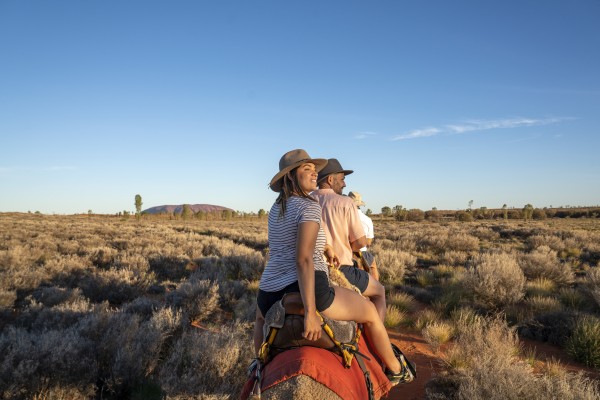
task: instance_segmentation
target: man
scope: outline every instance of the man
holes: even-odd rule
[[[322,210],[322,219],[328,242],[332,247],[340,262],[340,270],[352,284],[356,286],[365,296],[369,297],[375,306],[382,321],[384,320],[386,311],[385,290],[383,286],[365,271],[357,267],[353,261],[353,251],[358,251],[367,245],[367,240],[353,200],[342,194],[345,183],[345,176],[351,174],[353,170],[344,170],[337,159],[331,157],[325,167],[318,174],[317,182],[319,189],[310,194],[320,203]]]
[[[373,254],[369,252],[367,247],[370,246],[374,237],[374,230],[373,223],[370,217],[364,214],[360,208],[360,207],[366,205],[365,204],[360,193],[353,191],[348,194],[348,197],[352,199],[354,202],[358,211],[359,218],[363,226],[365,233],[367,242],[367,246],[361,248],[359,253],[354,251],[355,259],[359,258],[359,266],[362,263],[364,269],[368,271],[378,282],[379,280],[379,274]]]

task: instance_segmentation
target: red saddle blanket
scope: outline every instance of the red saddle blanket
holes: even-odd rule
[[[334,353],[324,349],[306,346],[295,349],[288,350],[276,356],[263,369],[262,391],[298,375],[305,375],[324,385],[334,392],[344,400],[363,400],[369,398],[364,374],[355,358],[350,368],[345,368],[341,357]],[[359,342],[359,351],[371,360],[364,359],[373,387],[375,398],[379,398],[387,394],[391,388],[391,384],[383,372],[380,362],[369,350],[362,336]],[[244,400],[249,397],[253,384],[251,377],[244,386],[240,398]]]

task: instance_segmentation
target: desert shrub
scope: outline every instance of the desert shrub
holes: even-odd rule
[[[600,319],[590,315],[584,315],[577,320],[572,334],[566,343],[566,349],[569,354],[577,360],[593,368],[600,368]]]
[[[570,308],[574,309],[579,310],[584,308],[586,302],[586,298],[581,291],[573,288],[560,288],[558,295],[559,299],[564,306]]]
[[[72,289],[68,288],[63,288],[55,286],[41,286],[32,292],[31,296],[35,301],[40,303],[47,307],[51,307],[66,302],[71,302],[83,296],[81,289],[77,288]]]
[[[419,313],[415,322],[414,323],[414,327],[418,330],[422,330],[428,325],[435,322],[440,321],[441,317],[439,313],[430,309],[426,309]]]
[[[456,219],[461,222],[471,222],[474,220],[473,215],[469,212],[464,211],[460,211],[456,213]]]
[[[419,209],[409,209],[406,215],[406,218],[408,221],[419,222],[423,221],[425,218],[425,212]]]
[[[554,235],[549,235],[539,234],[530,236],[527,240],[527,244],[530,250],[533,250],[543,246],[546,246],[556,252],[560,251],[564,248],[564,244],[561,238]]]
[[[524,295],[525,278],[513,255],[502,253],[500,254],[484,254],[475,259],[475,267],[467,272],[464,283],[467,290],[473,294],[477,302],[485,307],[493,309],[497,309],[507,305],[516,303],[522,299]]]
[[[430,269],[434,276],[436,280],[440,281],[444,280],[448,280],[454,276],[456,270],[454,267],[442,264],[440,264],[435,266],[430,268]]]
[[[400,309],[396,306],[392,305],[387,305],[387,309],[385,317],[384,324],[386,328],[393,328],[398,326],[406,320],[406,316],[405,312]]]
[[[192,397],[210,393],[216,396],[240,393],[241,387],[246,379],[246,368],[253,355],[249,330],[246,326],[237,324],[225,327],[221,333],[199,330],[186,332],[177,340],[173,344],[170,352],[160,369],[158,376],[159,383],[169,398],[185,395]]]
[[[29,305],[19,317],[18,322],[20,326],[29,327],[35,331],[42,331],[51,327],[54,329],[65,329],[77,324],[79,320],[97,308],[102,310],[102,305],[95,306],[90,303],[89,300],[83,297],[77,297],[52,307],[45,307],[41,304],[34,301]]]
[[[182,310],[187,318],[192,321],[201,321],[207,318],[213,314],[219,305],[219,285],[213,282],[208,280],[191,279],[180,284],[176,290],[167,294],[166,299],[166,303],[171,306]]]
[[[387,304],[392,305],[396,307],[400,310],[404,312],[411,312],[415,310],[416,306],[416,302],[414,297],[406,293],[398,291],[390,293],[388,290]]]
[[[434,272],[426,269],[422,269],[422,270],[417,271],[415,275],[415,280],[421,287],[425,287],[433,285],[436,281],[435,277]]]
[[[547,218],[546,212],[542,209],[539,209],[537,208],[533,210],[532,215],[533,219],[536,220],[543,220]]]
[[[416,263],[416,257],[407,252],[390,249],[377,249],[373,248],[373,252],[376,258],[377,264],[380,274],[380,278],[381,282],[386,283],[400,282],[403,279],[406,269],[414,267]]]
[[[150,270],[154,272],[159,279],[164,280],[179,281],[190,276],[192,271],[190,258],[184,257],[179,257],[167,256],[162,254],[148,259]]]
[[[0,352],[3,356],[0,362],[0,392],[2,398],[10,399],[31,398],[35,394],[48,389],[48,385],[69,387],[74,385],[87,394],[92,395],[94,391],[90,384],[95,381],[97,370],[97,363],[93,356],[94,352],[93,343],[81,335],[75,327],[63,330],[46,330],[42,332],[30,332],[22,328],[10,327],[0,334]]]
[[[415,286],[407,285],[398,286],[401,290],[415,298],[417,300],[424,303],[429,304],[434,301],[436,297],[436,293],[429,288],[427,289]]]
[[[436,299],[431,302],[433,309],[440,313],[444,315],[449,315],[454,309],[459,307],[466,302],[467,297],[463,286],[459,284],[448,284],[442,287],[441,295],[436,296]]]
[[[519,341],[515,331],[507,326],[503,320],[496,318],[482,320],[478,323],[474,323],[458,326],[454,345],[449,349],[444,357],[445,361],[450,368],[450,384],[446,383],[445,387],[449,386],[453,388],[452,398],[465,399],[483,399],[530,398],[529,382],[522,378],[530,373],[530,366],[518,360]]]
[[[596,267],[588,270],[584,282],[584,288],[587,294],[592,298],[595,303],[597,307],[600,307],[600,268]]]
[[[518,255],[518,261],[525,275],[528,279],[545,278],[550,280],[559,285],[566,285],[574,282],[574,274],[571,268],[567,265],[560,263],[556,256],[556,252],[547,246],[540,246],[530,253]]]
[[[531,310],[532,314],[545,313],[550,312],[554,312],[562,310],[562,305],[559,300],[552,297],[542,296],[537,295],[525,299],[525,307]]]
[[[453,232],[448,235],[444,247],[445,251],[457,251],[470,252],[479,250],[479,240],[478,238],[465,233],[459,232]]]
[[[8,309],[12,308],[12,307],[14,303],[17,298],[16,290],[12,290],[0,289],[0,309],[4,308]]]
[[[550,296],[556,289],[556,285],[553,281],[548,279],[544,277],[539,277],[526,282],[526,295],[530,297],[533,296]]]
[[[454,326],[456,331],[459,329],[463,330],[467,327],[473,325],[480,325],[484,323],[483,317],[474,310],[468,306],[465,306],[454,309],[450,314],[450,319]]]
[[[244,322],[251,322],[255,320],[255,316],[257,304],[257,296],[251,293],[245,295],[236,301],[233,307],[233,314],[235,319]]]
[[[118,253],[116,249],[109,247],[104,246],[102,247],[93,248],[89,250],[89,257],[93,265],[99,268],[107,269],[115,265]]]
[[[149,286],[153,283],[154,279],[152,274],[139,273],[128,269],[123,269],[111,268],[107,270],[98,270],[81,278],[78,284],[84,295],[94,302],[108,301],[112,304],[120,304],[131,301],[145,293]]]
[[[119,267],[123,269],[127,269],[135,271],[139,273],[148,272],[150,269],[150,265],[148,259],[144,255],[135,253],[137,254],[124,254],[119,257],[117,263]]]
[[[447,264],[456,266],[459,265],[465,265],[469,257],[469,253],[462,251],[450,250],[444,252],[440,258],[440,261]]]
[[[536,378],[533,382],[534,384],[531,393],[538,399],[547,399],[551,398],[573,400],[592,400],[600,398],[600,386],[597,380],[593,380],[585,376],[582,372],[574,374],[570,373],[564,369],[558,373],[551,371]]]
[[[445,322],[441,321],[437,321],[428,324],[423,328],[422,333],[423,337],[430,346],[432,347],[433,351],[437,353],[441,345],[449,341],[452,337],[454,333],[453,326]]]
[[[535,316],[531,319],[521,324],[518,328],[519,335],[543,342],[548,342],[554,345],[563,347],[570,336],[571,336],[575,326],[577,316],[570,312],[559,310],[540,314]]]
[[[472,229],[469,234],[481,240],[490,242],[494,242],[496,241],[500,238],[500,234],[494,230],[489,228],[490,227],[478,227],[474,229]]]
[[[259,279],[266,261],[260,252],[250,249],[244,246],[238,246],[233,250],[234,254],[221,258],[222,266],[225,279],[230,280],[250,280]]]

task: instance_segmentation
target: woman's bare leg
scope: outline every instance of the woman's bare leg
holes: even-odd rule
[[[352,320],[363,324],[366,332],[378,355],[389,369],[394,372],[399,372],[401,368],[399,362],[394,355],[389,337],[381,319],[373,303],[364,298],[354,291],[337,286],[334,287],[335,293],[335,298],[331,306],[321,313],[329,318],[339,320],[348,321]]]
[[[368,297],[375,306],[380,319],[382,322],[385,321],[386,310],[385,287],[371,275],[369,275],[369,282],[367,287],[362,294]]]
[[[263,341],[263,328],[265,321],[259,308],[257,306],[256,313],[256,317],[253,336],[253,340],[255,349],[255,355],[258,356],[261,345]]]

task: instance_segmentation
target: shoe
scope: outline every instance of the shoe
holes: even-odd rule
[[[395,373],[388,369],[386,369],[385,374],[388,379],[393,387],[401,383],[407,383],[411,382],[414,378],[412,374],[406,368],[402,368],[400,372]]]

